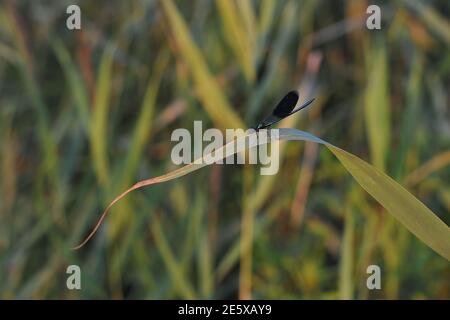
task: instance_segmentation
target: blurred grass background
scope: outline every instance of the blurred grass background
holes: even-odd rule
[[[69,250],[87,234],[112,198],[136,181],[163,174],[175,168],[170,159],[172,130],[182,127],[193,130],[193,120],[202,120],[204,127],[243,128],[256,124],[289,89],[299,88],[302,99],[317,97],[313,107],[285,120],[282,125],[310,131],[376,165],[409,189],[443,220],[450,224],[450,120],[449,97],[450,45],[449,5],[448,1],[316,1],[234,0],[156,1],[5,1],[0,6],[0,298],[146,298],[379,299],[450,299],[450,265],[401,226],[361,189],[329,151],[310,143],[283,143],[281,168],[276,176],[260,176],[257,166],[211,166],[177,180],[137,191],[123,199],[113,210],[89,245],[78,251]],[[367,5],[376,3],[382,7],[382,30],[367,30],[365,24]],[[369,291],[366,287],[366,267],[372,263],[382,267],[382,290]],[[82,11],[82,31],[71,31],[66,29],[66,7],[78,3]],[[74,263],[82,269],[82,291],[67,290],[65,268]]]

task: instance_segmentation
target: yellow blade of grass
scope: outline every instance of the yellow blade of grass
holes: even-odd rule
[[[84,83],[81,75],[76,66],[72,60],[69,52],[61,40],[57,40],[52,42],[52,46],[63,70],[67,80],[68,85],[74,101],[75,106],[78,110],[81,122],[84,128],[88,133],[89,127],[89,102],[88,93]]]
[[[161,228],[161,224],[158,220],[155,223],[151,224],[150,228],[154,239],[156,243],[164,262],[170,273],[170,275],[173,280],[173,284],[181,296],[186,299],[196,299],[196,294],[190,283],[186,279],[182,269],[181,270],[180,265],[168,243],[163,231]]]
[[[372,163],[379,169],[384,170],[386,159],[388,152],[390,137],[390,116],[388,88],[387,64],[386,51],[383,46],[379,46],[375,50],[369,69],[370,76],[365,95],[365,118]]]
[[[443,15],[437,11],[430,5],[425,4],[419,1],[410,1],[402,0],[403,4],[417,13],[418,17],[424,21],[426,25],[448,43],[446,44],[450,43],[450,24],[447,18]]]
[[[255,10],[252,0],[240,0],[235,3],[241,13],[244,26],[246,31],[248,44],[250,48],[251,60],[253,60],[255,52],[257,48],[257,25],[256,21]],[[253,65],[251,65],[253,71],[251,72],[255,73]]]
[[[107,123],[109,112],[109,104],[111,88],[112,71],[113,61],[113,56],[109,50],[105,50],[101,60],[97,83],[97,88],[94,101],[92,118],[90,130],[90,140],[92,151],[93,164],[97,175],[98,180],[101,184],[105,184],[108,180],[109,164],[107,153]]]
[[[124,164],[120,169],[123,172],[121,182],[120,180],[121,189],[125,186],[130,184],[132,178],[135,172],[149,136],[154,124],[153,120],[156,101],[163,75],[169,61],[168,52],[164,51],[158,55],[154,65],[154,71],[150,77],[145,93],[140,112],[135,125],[129,150],[126,157]]]
[[[260,5],[261,7],[258,22],[258,33],[262,35],[263,36],[267,36],[268,31],[275,20],[273,18],[275,11],[276,5],[276,1],[272,0],[262,0]]]
[[[310,141],[325,145],[336,157],[361,186],[410,231],[432,249],[450,261],[450,228],[422,203],[398,183],[381,171],[356,156],[337,147],[309,133],[295,129],[285,129],[279,129],[279,140],[297,140]],[[175,179],[206,166],[205,161],[199,161],[212,155],[208,154],[192,163],[161,176],[138,182],[113,200],[103,213],[95,227],[83,242],[73,249],[81,248],[90,240],[97,230],[111,207],[126,195],[132,191],[142,187]],[[243,139],[247,139],[250,135],[241,135],[235,140],[220,148],[215,152],[221,155],[222,159],[240,151],[226,146],[233,143],[247,147]],[[258,145],[266,143],[258,139]]]
[[[405,184],[409,186],[413,186],[419,183],[423,180],[428,176],[437,171],[449,165],[450,165],[450,150],[449,150],[435,156],[416,169],[407,176],[405,180]]]
[[[353,246],[355,234],[354,214],[351,207],[347,204],[344,209],[345,215],[345,222],[343,238],[341,246],[341,256],[339,266],[339,291],[340,299],[345,300],[351,300],[353,297],[353,279],[354,251]]]
[[[411,232],[431,248],[444,257],[450,260],[450,228],[422,203],[398,183],[384,173],[352,154],[334,146],[328,145],[327,147],[331,150],[349,172],[362,187]]]
[[[229,45],[232,49],[238,61],[247,81],[252,82],[255,77],[255,70],[253,64],[253,51],[252,46],[253,40],[250,34],[252,26],[251,25],[251,8],[249,3],[245,1],[239,1],[238,6],[240,10],[236,7],[235,2],[228,0],[220,0],[215,3],[217,4],[222,21],[224,34]],[[241,14],[245,15],[246,20],[241,18]]]
[[[189,33],[187,26],[175,5],[170,0],[160,1],[161,6],[167,18],[172,32],[176,41],[182,57],[186,62],[195,81],[196,92],[206,111],[218,128],[222,129],[229,128],[241,128],[245,127],[241,119],[234,111],[223,94],[216,81],[209,71],[205,61],[199,49],[193,41]]]

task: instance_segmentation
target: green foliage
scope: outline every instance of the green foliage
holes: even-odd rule
[[[357,155],[396,179],[449,225],[450,219],[450,123],[448,111],[449,48],[449,5],[443,1],[393,1],[382,8],[382,30],[368,31],[364,23],[354,28],[345,28],[346,24],[366,16],[364,2],[274,1],[165,1],[111,1],[106,11],[101,3],[93,2],[82,6],[82,32],[65,29],[65,6],[63,2],[5,1],[0,6],[0,298],[301,298],[408,298],[450,298],[449,263],[406,230],[404,224],[430,238],[427,224],[418,225],[406,215],[398,194],[377,190],[397,200],[389,210],[400,214],[401,225],[351,179],[342,166],[325,148],[309,149],[302,143],[283,144],[281,169],[276,176],[260,177],[256,168],[241,166],[210,166],[180,179],[131,193],[110,214],[96,236],[80,251],[69,250],[90,231],[108,202],[134,182],[175,170],[170,158],[170,133],[176,128],[192,129],[193,120],[204,120],[204,127],[234,128],[254,125],[288,89],[300,88],[301,99],[316,96],[314,106],[288,119],[279,126],[304,128]],[[82,291],[69,291],[65,286],[67,265],[78,264],[83,271]],[[378,264],[383,270],[381,291],[369,291],[365,286],[369,264]],[[437,250],[447,250],[449,243],[432,243]],[[292,207],[296,199],[305,199],[303,208]],[[345,162],[347,154],[336,154]]]

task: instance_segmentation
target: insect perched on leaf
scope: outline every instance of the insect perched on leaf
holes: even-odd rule
[[[294,90],[287,93],[284,97],[278,104],[269,116],[268,116],[254,128],[256,131],[267,128],[272,125],[297,112],[303,109],[309,105],[314,101],[314,98],[308,101],[296,109],[294,110],[299,98],[298,92]]]

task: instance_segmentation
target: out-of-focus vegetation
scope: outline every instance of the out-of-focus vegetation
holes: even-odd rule
[[[319,299],[342,298],[450,298],[450,263],[423,244],[381,208],[351,177],[331,153],[313,143],[283,143],[281,168],[276,176],[260,176],[256,166],[212,166],[169,183],[134,192],[117,204],[92,242],[79,251],[70,251],[90,229],[111,199],[136,181],[159,175],[175,168],[170,159],[172,130],[182,127],[192,130],[194,120],[203,120],[204,127],[235,128],[255,125],[289,89],[298,88],[302,98],[317,97],[313,107],[288,119],[281,125],[310,131],[374,164],[410,190],[449,225],[450,221],[450,121],[449,98],[450,45],[449,4],[445,1],[401,1],[377,2],[382,8],[382,30],[367,30],[365,25],[367,1],[248,1],[208,0],[186,1],[7,1],[0,3],[0,298],[315,298]],[[66,27],[66,6],[77,2],[82,10],[82,31],[69,31]],[[82,269],[82,291],[69,291],[66,287],[66,266],[77,263]],[[382,268],[382,290],[370,291],[366,288],[366,268],[373,263]]]

